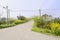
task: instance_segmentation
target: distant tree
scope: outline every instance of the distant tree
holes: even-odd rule
[[[41,16],[43,17],[47,20],[51,20],[52,19],[52,15],[45,14]]]
[[[6,18],[4,16],[2,19],[1,17],[0,24],[6,24]]]
[[[55,17],[54,22],[60,23],[60,18],[56,18]]]
[[[25,20],[26,18],[27,17],[21,16],[17,16],[18,20]]]
[[[3,21],[5,21],[7,19],[4,17],[0,19]]]

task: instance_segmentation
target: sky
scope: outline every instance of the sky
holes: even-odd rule
[[[39,15],[39,11],[38,10],[41,9],[42,10],[42,14],[45,13],[49,13],[49,14],[54,16],[57,17],[59,16],[60,10],[59,11],[58,9],[60,9],[60,0],[0,0],[0,5],[4,6],[4,7],[8,6],[10,10],[10,16],[12,17],[16,17],[18,15],[22,15],[28,17],[34,16],[35,15]],[[1,7],[0,8],[1,11],[0,12],[1,15],[6,16],[6,10]],[[35,10],[37,11],[26,11],[22,12],[24,11],[18,11],[21,10]],[[48,9],[57,9],[57,10],[46,10]]]

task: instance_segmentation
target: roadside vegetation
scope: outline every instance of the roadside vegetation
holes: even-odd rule
[[[7,23],[7,19],[5,18],[1,18],[0,23],[0,29],[11,27],[15,26],[16,25],[24,23],[29,21],[30,19],[27,18],[23,16],[17,16],[17,19],[12,18],[11,17]],[[8,25],[8,23],[9,23],[9,24]]]
[[[33,28],[32,26],[32,31],[43,33],[56,35],[60,36],[60,18],[54,18],[50,15],[45,14],[39,17],[40,16],[37,16],[33,17],[34,23]]]

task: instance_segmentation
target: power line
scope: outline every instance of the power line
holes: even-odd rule
[[[9,10],[12,12],[34,12],[39,10]],[[60,9],[39,9],[42,11],[60,11]]]
[[[40,9],[43,11],[44,10],[49,10],[47,11],[54,10],[60,10],[60,9]]]
[[[12,12],[34,12],[39,10],[9,10]]]

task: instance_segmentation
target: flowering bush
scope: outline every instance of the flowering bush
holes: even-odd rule
[[[12,23],[18,24],[26,22],[23,20],[15,20],[16,21]]]
[[[51,23],[50,28],[51,26],[51,32],[57,35],[60,35],[60,24],[58,23]]]

